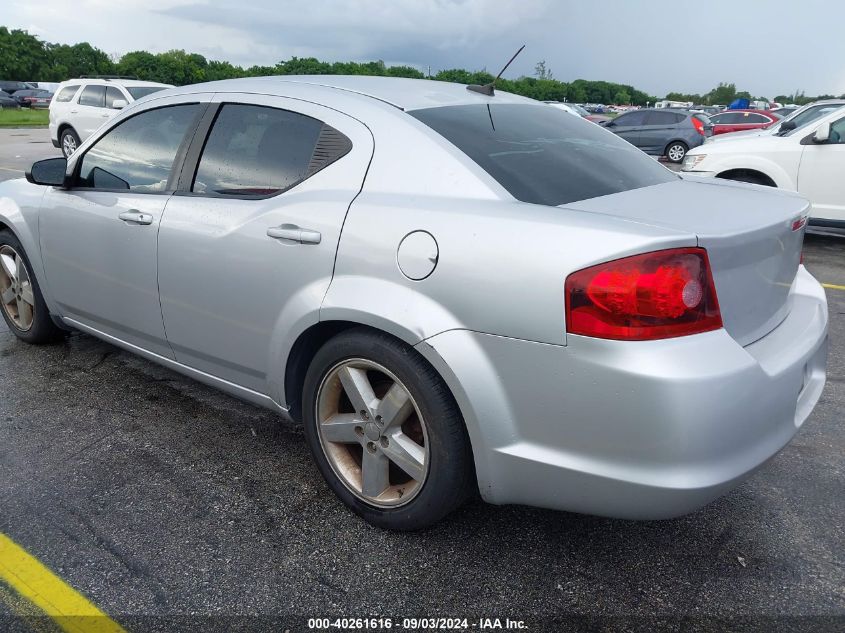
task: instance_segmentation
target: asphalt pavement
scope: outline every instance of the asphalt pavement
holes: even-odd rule
[[[220,630],[309,631],[309,618],[390,617],[399,631],[404,617],[469,617],[470,630],[484,630],[482,617],[521,620],[531,631],[618,630],[722,631],[845,630],[845,290],[828,289],[831,322],[828,383],[816,410],[787,448],[736,490],[694,514],[663,522],[630,522],[520,507],[493,507],[477,500],[427,532],[400,535],[370,527],[345,509],[329,491],[310,459],[301,429],[264,410],[245,404],[88,336],[76,333],[58,345],[35,347],[19,342],[0,321],[0,533],[6,534],[129,631]],[[845,287],[845,237],[808,236],[804,263],[822,282]],[[0,130],[0,178],[36,157],[57,155],[58,150],[37,141],[45,131]],[[0,581],[0,630],[51,630],[52,621],[37,619]]]

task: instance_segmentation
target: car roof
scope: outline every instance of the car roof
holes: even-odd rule
[[[68,85],[86,85],[90,84],[101,85],[118,85],[126,87],[149,87],[153,86],[166,88],[173,87],[171,84],[166,84],[157,82],[131,79],[111,78],[84,78],[70,79],[61,83],[60,87],[64,87]]]
[[[326,90],[341,91],[369,97],[406,111],[447,105],[524,103],[537,104],[543,103],[496,89],[494,97],[467,90],[465,85],[426,79],[398,78],[371,76],[319,75],[286,75],[225,80],[201,84],[194,84],[174,90],[170,94],[186,94],[213,91],[255,93],[279,96],[286,96],[286,88],[292,84],[309,85],[320,91]]]

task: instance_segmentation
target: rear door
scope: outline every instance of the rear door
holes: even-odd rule
[[[75,107],[71,107],[69,121],[76,131],[82,141],[86,139],[109,118],[112,114],[105,106],[106,86],[100,85],[88,85],[83,87],[78,97]]]
[[[178,362],[276,399],[280,397],[282,362],[272,344],[292,329],[317,322],[319,306],[331,281],[339,235],[348,207],[361,188],[373,150],[372,135],[363,124],[335,110],[299,100],[259,95],[218,94],[197,134],[180,181],[181,190],[169,200],[159,234],[159,288],[167,337]]]
[[[807,139],[801,142],[806,143],[802,154],[798,176],[798,191],[812,202],[812,218],[845,222],[845,148],[845,117],[832,122],[830,137],[827,143],[817,144]]]
[[[662,153],[669,141],[677,138],[677,126],[686,118],[686,114],[665,110],[654,110],[648,112],[639,139],[639,146],[643,151],[653,154]]]

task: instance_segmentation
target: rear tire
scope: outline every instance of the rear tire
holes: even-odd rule
[[[302,399],[305,436],[319,470],[335,494],[352,510],[371,524],[385,529],[407,531],[423,529],[439,521],[466,501],[476,487],[470,446],[462,417],[452,396],[442,379],[417,351],[388,335],[363,328],[355,328],[341,333],[331,339],[315,354],[305,378]]]
[[[11,232],[4,230],[0,232],[0,311],[10,331],[23,341],[33,344],[42,344],[55,342],[63,339],[64,334],[52,320],[27,256],[21,244]]]
[[[60,145],[63,154],[67,159],[74,153],[81,143],[79,136],[72,128],[68,127],[61,132],[60,139]]]
[[[679,141],[675,141],[666,146],[665,154],[669,162],[676,163],[681,163],[689,149],[685,143]]]

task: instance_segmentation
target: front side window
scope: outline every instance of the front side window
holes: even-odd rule
[[[82,158],[77,183],[79,187],[114,190],[127,190],[144,193],[165,191],[178,150],[187,132],[192,129],[204,106],[197,104],[185,104],[150,110],[125,120],[101,137]]]
[[[829,144],[841,144],[845,143],[845,119],[840,119],[832,124],[828,141]]]
[[[204,148],[193,183],[192,191],[201,194],[223,196],[255,197],[273,195],[288,189],[309,177],[352,149],[349,140],[335,129],[314,118],[290,111],[255,105],[225,104],[218,114]]]
[[[787,133],[787,136],[806,125],[844,106],[845,104],[840,103],[838,104],[825,104],[807,108],[794,115],[786,119],[795,123],[795,128]],[[777,129],[781,128],[778,125]]]
[[[78,100],[78,104],[83,106],[104,107],[105,105],[105,94],[106,90],[105,86],[89,85],[82,90]]]
[[[78,85],[71,85],[64,88],[55,96],[54,100],[58,102],[67,102],[71,101],[73,97],[76,93],[79,87]]]
[[[630,113],[624,114],[616,118],[613,122],[615,126],[637,126],[644,125],[648,112],[632,112]]]
[[[554,108],[525,104],[474,104],[430,108],[412,111],[408,113],[430,127],[468,156],[498,182],[516,199],[525,202],[554,206],[672,181],[680,178],[622,139],[598,126]]]

